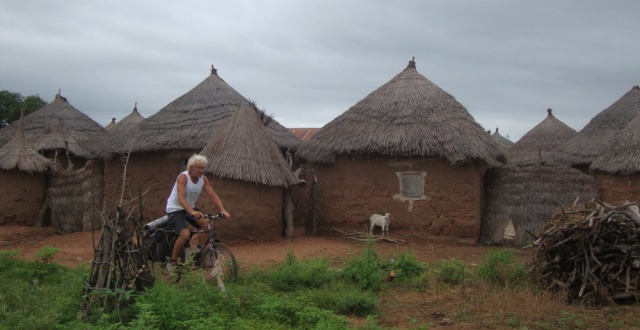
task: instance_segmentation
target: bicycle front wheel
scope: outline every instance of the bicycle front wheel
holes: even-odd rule
[[[215,266],[222,268],[215,271],[221,271],[225,279],[233,281],[237,280],[238,272],[238,266],[235,257],[229,248],[222,243],[214,243],[207,249],[205,251],[202,255],[201,265],[206,269],[213,271]]]

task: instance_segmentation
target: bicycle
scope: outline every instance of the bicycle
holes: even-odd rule
[[[234,281],[238,278],[238,266],[235,257],[230,249],[217,238],[215,236],[215,231],[219,225],[219,220],[225,217],[222,213],[217,214],[206,214],[204,215],[207,220],[207,229],[203,228],[190,231],[190,241],[197,234],[207,234],[207,238],[204,244],[197,244],[197,252],[193,255],[194,263],[198,268],[207,269],[211,267],[210,278],[216,278],[217,284],[221,291],[225,291],[224,281],[226,277]],[[168,225],[168,217],[164,216],[144,226],[147,233],[144,244],[148,258],[154,261],[162,261],[165,265],[167,260],[170,260],[174,245],[179,235]],[[180,282],[183,270],[179,267],[172,281]],[[183,251],[180,256],[181,261],[184,266],[186,259],[186,253]],[[189,242],[186,242],[185,248],[189,248]]]

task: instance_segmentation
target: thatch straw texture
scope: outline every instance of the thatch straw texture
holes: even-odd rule
[[[116,118],[112,118],[112,121],[104,128],[108,131],[114,128],[116,124]]]
[[[109,142],[101,152],[101,156],[108,158],[116,154],[123,154],[130,150],[135,153],[157,151],[188,150],[200,150],[220,127],[238,108],[242,104],[249,101],[236,91],[217,75],[217,70],[212,68],[211,75],[187,93],[170,103],[158,112],[139,123],[137,129],[125,134],[112,135]],[[297,148],[301,141],[275,120],[268,125],[268,130],[280,148]]]
[[[618,175],[631,175],[640,172],[640,115],[638,115],[615,137],[607,151],[596,158],[590,167],[591,169]]]
[[[504,146],[504,147],[509,148],[514,145],[514,142],[513,142],[500,134],[498,128],[496,128],[495,132],[490,135],[493,140],[499,143]]]
[[[528,132],[509,149],[507,153],[508,164],[524,166],[538,164],[543,164],[548,158],[550,154],[576,135],[577,133],[574,129],[568,126],[558,119],[552,113],[552,109],[547,109],[548,114],[545,119]]]
[[[516,245],[520,247],[535,239],[527,234],[527,230],[537,236],[545,222],[551,219],[553,213],[557,210],[568,205],[572,205],[579,196],[579,203],[584,203],[590,199],[598,197],[597,185],[594,179],[578,170],[567,166],[552,166],[538,165],[523,167],[510,165],[492,168],[487,171],[485,178],[485,194],[486,204],[481,233],[481,242],[490,242],[501,245],[505,229],[510,218],[516,231]]]
[[[246,104],[240,106],[238,110],[219,128],[214,136],[206,145],[201,153],[209,159],[205,172],[221,178],[227,178],[273,186],[287,187],[295,185],[298,181],[286,161],[275,142],[270,135],[265,126],[265,121],[271,120],[252,105]]]
[[[49,127],[59,122],[63,125],[67,132],[77,143],[81,149],[88,153],[85,155],[76,155],[80,157],[94,158],[96,151],[104,142],[106,131],[102,126],[72,106],[65,98],[58,94],[53,101],[42,108],[26,116],[24,125],[26,142],[32,146],[45,131]],[[14,133],[17,128],[17,122],[10,125],[0,130],[0,145],[4,145]]]
[[[12,170],[16,169],[30,173],[39,173],[48,171],[53,165],[51,161],[41,155],[35,150],[33,148],[29,147],[25,139],[24,128],[24,118],[21,117],[18,123],[18,127],[12,139],[2,147],[0,149],[0,169],[7,170]]]
[[[137,107],[137,103],[131,113],[116,123],[109,131],[110,134],[126,134],[131,131],[137,128],[140,122],[144,121],[144,117],[138,112]]]
[[[102,223],[98,213],[102,204],[104,184],[102,173],[102,167],[99,163],[89,160],[84,168],[78,169],[52,171],[50,175],[43,210],[39,216],[36,225],[47,225],[48,220],[42,218],[48,213],[44,211],[49,208],[50,226],[65,233],[69,233],[97,228]]]
[[[355,157],[368,156],[395,157],[429,157],[434,156],[445,159],[454,165],[477,161],[492,164],[506,160],[497,144],[456,99],[417,72],[414,61],[410,61],[407,68],[319,130],[313,137],[299,148],[297,156],[313,163],[334,163],[338,155],[347,155]]]
[[[66,129],[64,124],[60,118],[52,119],[50,126],[46,127],[34,143],[34,149],[41,152],[48,151],[65,150],[74,155],[85,159],[94,158],[91,152],[80,145],[76,139],[76,134],[73,134]]]
[[[561,165],[561,164],[574,166],[589,165],[601,154],[606,152],[609,148],[612,141],[640,112],[640,87],[634,86],[631,90],[624,95],[617,101],[594,117],[576,136],[564,144],[549,157],[546,164],[555,165]]]

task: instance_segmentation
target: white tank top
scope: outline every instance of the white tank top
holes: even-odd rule
[[[192,208],[195,207],[195,204],[200,195],[204,184],[204,178],[199,178],[197,183],[193,183],[187,171],[184,171],[180,175],[184,174],[187,178],[186,191],[186,195],[185,197],[187,202]],[[180,204],[178,200],[177,185],[177,179],[167,201],[166,213],[172,213],[170,212],[180,211],[184,209]]]

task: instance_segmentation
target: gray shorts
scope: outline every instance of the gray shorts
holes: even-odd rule
[[[179,234],[183,230],[187,228],[187,222],[196,228],[200,228],[199,224],[198,224],[196,219],[194,218],[184,210],[179,210],[181,211],[177,211],[166,214],[169,218],[169,223],[173,228],[175,232]]]

